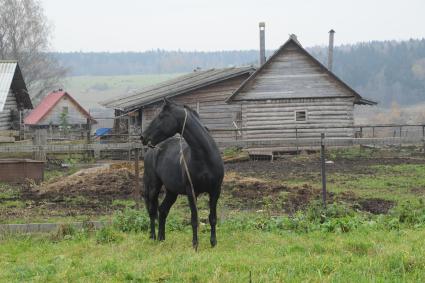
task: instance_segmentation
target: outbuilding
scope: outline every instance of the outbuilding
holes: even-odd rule
[[[67,92],[60,89],[50,93],[44,97],[34,110],[24,119],[25,125],[31,129],[38,128],[48,128],[54,132],[66,132],[73,129],[87,129],[88,121],[92,124],[97,123],[86,110]]]
[[[226,102],[241,107],[241,123],[243,128],[252,128],[253,130],[242,131],[242,139],[247,141],[254,140],[271,140],[303,138],[318,138],[323,131],[327,137],[342,138],[349,138],[354,136],[354,105],[375,105],[376,102],[366,99],[339,78],[329,69],[312,56],[300,43],[295,35],[291,35],[287,41],[262,65],[246,80],[236,89]],[[274,127],[279,129],[270,129]]]
[[[0,61],[0,131],[11,130],[20,130],[22,119],[22,114],[25,109],[32,109],[32,103],[24,79],[17,61],[9,61]]]
[[[192,72],[161,83],[150,86],[134,94],[126,95],[100,103],[105,107],[115,109],[116,115],[118,117],[125,115],[130,118],[128,124],[120,123],[120,119],[116,120],[115,130],[122,133],[129,131],[132,133],[139,133],[145,129],[154,117],[160,110],[165,97],[179,104],[185,104],[197,111],[204,125],[210,129],[225,129],[240,127],[241,112],[240,105],[225,103],[226,99],[240,86],[243,81],[247,79],[254,70],[250,65],[246,67],[233,67],[218,69],[201,70],[197,69]],[[220,141],[231,141],[235,140],[237,133],[233,132],[224,132],[212,131],[213,136]]]

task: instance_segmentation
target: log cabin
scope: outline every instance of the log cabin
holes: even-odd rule
[[[332,71],[321,63],[302,47],[295,35],[291,35],[287,41],[245,81],[236,89],[226,102],[241,107],[241,124],[243,128],[255,128],[255,130],[243,131],[241,139],[249,141],[258,140],[273,140],[299,138],[318,138],[323,131],[327,137],[342,138],[349,138],[354,136],[354,114],[354,105],[375,105],[376,102],[366,99],[335,75]],[[330,43],[333,44],[333,31],[330,31]],[[329,65],[331,66],[333,60],[329,59]],[[269,129],[261,130],[261,126]],[[332,46],[330,46],[330,56],[332,51]],[[270,127],[280,128],[274,130]]]
[[[166,97],[175,102],[181,104],[185,104],[197,111],[205,126],[211,129],[235,128],[240,122],[240,105],[225,103],[226,100],[241,84],[254,71],[253,67],[248,66],[246,67],[234,67],[218,69],[201,70],[197,69],[192,72],[164,82],[150,86],[134,94],[124,96],[105,101],[101,103],[104,107],[115,109],[116,116],[129,115],[130,132],[135,133],[139,133],[144,130],[159,111],[163,103],[163,98]],[[224,132],[212,131],[213,136],[220,141],[230,141],[236,139],[236,133],[232,132]],[[123,129],[128,126],[118,125],[120,119],[116,119],[115,133],[116,131],[123,133]]]
[[[21,125],[22,118],[22,114],[25,109],[32,109],[32,103],[24,79],[17,61],[7,60],[9,61],[0,61],[0,131],[11,130],[19,130]]]

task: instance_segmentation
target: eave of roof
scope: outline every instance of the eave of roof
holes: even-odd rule
[[[265,63],[261,66],[246,80],[235,90],[230,97],[226,99],[226,103],[231,102],[236,95],[242,91],[247,84],[255,78],[256,78],[259,73],[268,65],[272,62],[277,55],[291,43],[293,43],[306,55],[321,68],[334,79],[341,84],[351,92],[352,92],[355,97],[355,104],[372,105],[376,105],[377,102],[364,98],[356,91],[343,81],[335,74],[326,67],[306,50],[302,47],[298,40],[291,36],[290,36],[288,40],[277,50],[271,55]]]
[[[165,97],[172,97],[180,95],[233,78],[246,74],[251,74],[255,69],[251,66],[246,67],[237,67],[218,69],[211,69],[204,71],[199,71],[191,73],[151,86],[149,86],[135,94],[127,95],[101,102],[101,105],[110,108],[121,110],[126,112],[161,101]]]

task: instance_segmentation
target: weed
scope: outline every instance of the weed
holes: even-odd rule
[[[147,231],[149,227],[150,220],[145,211],[136,210],[134,209],[126,208],[125,210],[116,212],[113,218],[113,226],[118,230],[124,232],[138,232]]]
[[[107,225],[98,230],[96,234],[96,242],[99,244],[107,244],[119,242],[123,240],[123,236],[113,229],[113,227],[109,225]]]

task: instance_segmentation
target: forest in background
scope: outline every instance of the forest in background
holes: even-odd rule
[[[420,40],[398,41],[377,41],[348,45],[336,46],[334,53],[334,72],[365,97],[378,101],[380,105],[385,107],[395,103],[405,106],[425,101],[425,39]],[[145,52],[99,53],[86,53],[82,52],[60,53],[54,54],[61,64],[69,69],[69,76],[107,76],[151,74],[165,74],[190,72],[197,68],[204,69],[257,64],[258,50],[203,52],[191,52],[154,50]],[[327,47],[316,47],[306,48],[318,59],[324,63],[327,59]],[[268,51],[266,55],[271,56],[272,51]]]

